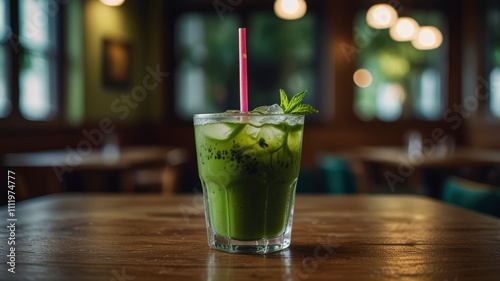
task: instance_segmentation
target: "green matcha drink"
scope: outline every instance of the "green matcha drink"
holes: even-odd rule
[[[198,115],[195,118],[195,130],[198,168],[205,195],[209,203],[207,213],[212,228],[218,235],[239,240],[253,240],[277,237],[285,232],[286,227],[290,223],[296,184],[299,172],[304,115],[282,115],[240,114],[224,114]]]
[[[213,114],[199,114],[194,116],[194,127],[199,176],[202,182],[207,228],[208,244],[212,248],[232,253],[265,254],[284,249],[290,246],[296,185],[300,168],[300,163],[305,114],[317,112],[312,106],[300,103],[306,92],[297,93],[289,102],[287,95],[281,89],[280,93],[281,105],[276,105],[259,107],[249,112],[231,111]]]

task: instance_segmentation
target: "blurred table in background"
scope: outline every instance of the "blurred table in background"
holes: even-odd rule
[[[115,186],[115,191],[132,192],[139,186],[160,185],[162,193],[174,193],[178,174],[177,167],[187,162],[187,152],[181,148],[156,146],[132,146],[130,147],[95,149],[87,151],[70,149],[6,154],[3,159],[3,165],[15,171],[19,179],[20,185],[24,185],[28,196],[40,185],[44,185],[49,193],[71,189],[78,185],[85,184],[78,189],[86,191],[101,191],[110,185],[110,175],[114,176],[116,182],[111,185]],[[34,192],[36,196],[41,195]]]
[[[387,181],[387,177],[397,184],[403,184],[411,177],[415,175],[420,175],[423,182],[427,186],[429,194],[434,197],[438,197],[443,179],[449,172],[469,169],[471,173],[476,172],[479,174],[474,177],[484,177],[488,171],[498,172],[494,171],[500,167],[500,150],[469,147],[459,147],[455,148],[451,151],[444,151],[437,149],[430,151],[424,151],[420,154],[416,152],[409,153],[407,148],[399,147],[361,147],[339,154],[350,161],[358,183],[359,192],[364,193],[370,192],[375,183],[377,176]]]

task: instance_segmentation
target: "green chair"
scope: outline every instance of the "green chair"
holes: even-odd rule
[[[325,192],[318,169],[315,167],[309,167],[301,167],[299,177],[298,179],[296,193],[323,193]]]
[[[336,155],[324,153],[319,155],[317,162],[325,187],[326,191],[331,194],[352,194],[357,193],[357,189],[355,177],[353,173],[350,168],[348,161],[344,158]]]
[[[495,216],[500,217],[500,188],[456,177],[450,177],[444,182],[442,198],[445,202],[472,210]]]

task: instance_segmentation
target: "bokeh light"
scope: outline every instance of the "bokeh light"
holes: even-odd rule
[[[125,1],[126,0],[99,0],[104,4],[110,6],[118,6],[122,5]]]
[[[303,0],[277,0],[274,5],[274,11],[276,15],[280,18],[288,20],[293,20],[301,18],[306,14],[307,8],[306,2]]]
[[[402,17],[397,20],[397,23],[390,28],[390,35],[393,40],[398,41],[410,41],[414,39],[418,36],[419,30],[419,25],[413,18],[407,17]]]
[[[373,80],[373,78],[370,72],[366,69],[359,69],[354,73],[353,77],[354,83],[358,86],[362,88],[365,88],[370,86]]]
[[[418,36],[413,40],[412,41],[412,45],[416,48],[420,50],[429,50],[437,48],[442,44],[443,38],[442,34],[438,28],[431,26],[423,26],[422,28],[421,26]]]
[[[384,29],[389,28],[395,24],[397,20],[398,16],[396,11],[391,5],[385,4],[378,4],[369,8],[366,17],[367,22],[370,27],[377,29]]]

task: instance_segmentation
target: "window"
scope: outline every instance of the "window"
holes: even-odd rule
[[[490,97],[490,105],[489,107],[492,114],[497,117],[500,117],[500,66],[497,66],[491,71],[490,78],[491,91],[490,92],[491,96]]]
[[[389,33],[389,29],[373,29],[366,24],[366,11],[361,11],[354,18],[354,39],[358,51],[356,68],[364,71],[365,75],[370,83],[356,83],[354,91],[354,111],[361,120],[369,120],[376,119],[389,122],[403,119],[416,118],[424,120],[436,120],[441,118],[445,102],[445,73],[443,67],[445,60],[443,46],[430,50],[419,50],[414,47],[411,42],[399,42],[392,39]],[[430,10],[423,12],[414,12],[410,14],[421,26],[430,25],[437,27],[445,38],[443,17],[439,12]]]
[[[238,45],[237,37],[233,37],[239,26],[239,19],[227,14],[221,22],[216,14],[188,13],[180,17],[177,22],[176,39],[176,55],[178,59],[176,72],[176,113],[180,117],[189,121],[195,113],[222,111],[229,109],[229,104],[233,104],[237,98],[238,80],[238,59],[237,55]]]
[[[176,23],[176,54],[177,62],[175,91],[176,95],[175,113],[184,120],[191,120],[193,114],[199,113],[216,112],[239,108],[238,49],[238,29],[244,20],[236,14],[225,14],[223,21],[214,13],[190,12],[179,17]],[[256,11],[249,14],[247,20],[247,37],[249,88],[249,110],[261,105],[269,105],[279,102],[279,89],[283,88],[290,96],[305,89],[309,91],[305,102],[317,106],[319,93],[315,87],[317,74],[314,65],[317,61],[316,38],[317,23],[314,15],[310,10],[303,18],[293,21],[280,20],[270,11]]]
[[[15,1],[0,0],[0,14],[4,14],[0,23],[0,38],[1,42],[0,59],[2,67],[0,71],[0,118],[7,118],[12,111],[12,106],[16,108],[23,118],[34,121],[42,121],[54,119],[58,113],[57,60],[58,51],[57,44],[58,40],[56,24],[59,8],[56,0],[23,0]],[[19,86],[9,85],[10,80],[7,75],[13,75]],[[8,8],[8,4],[17,6],[12,9]],[[9,27],[18,27],[18,30],[13,30]],[[11,93],[19,98],[15,98],[7,93]],[[8,10],[15,11],[13,15]],[[16,58],[18,63],[13,63]],[[18,24],[13,24],[16,20]],[[18,104],[13,104],[14,100]],[[11,61],[6,60],[10,57]]]
[[[498,26],[500,26],[500,4],[491,1],[486,12],[487,16],[486,17],[486,58],[485,62],[487,70],[487,74],[489,79],[490,89],[489,105],[488,108],[492,115],[496,117],[500,117],[500,35],[498,31]]]
[[[11,98],[9,94],[8,81],[9,81],[8,74],[8,69],[7,69],[10,64],[8,60],[7,52],[8,44],[8,38],[10,31],[8,26],[9,16],[8,12],[9,8],[7,5],[7,0],[0,0],[0,118],[6,117],[11,111],[11,106],[10,102]]]
[[[298,20],[289,21],[280,19],[271,12],[255,12],[251,16],[247,33],[248,38],[249,68],[249,93],[253,107],[264,105],[270,105],[274,103],[279,103],[278,90],[282,87],[290,96],[304,90],[308,90],[309,94],[305,96],[305,102],[319,107],[315,99],[318,95],[318,91],[315,87],[316,68],[314,67],[316,62],[316,18],[310,10],[307,15]]]

